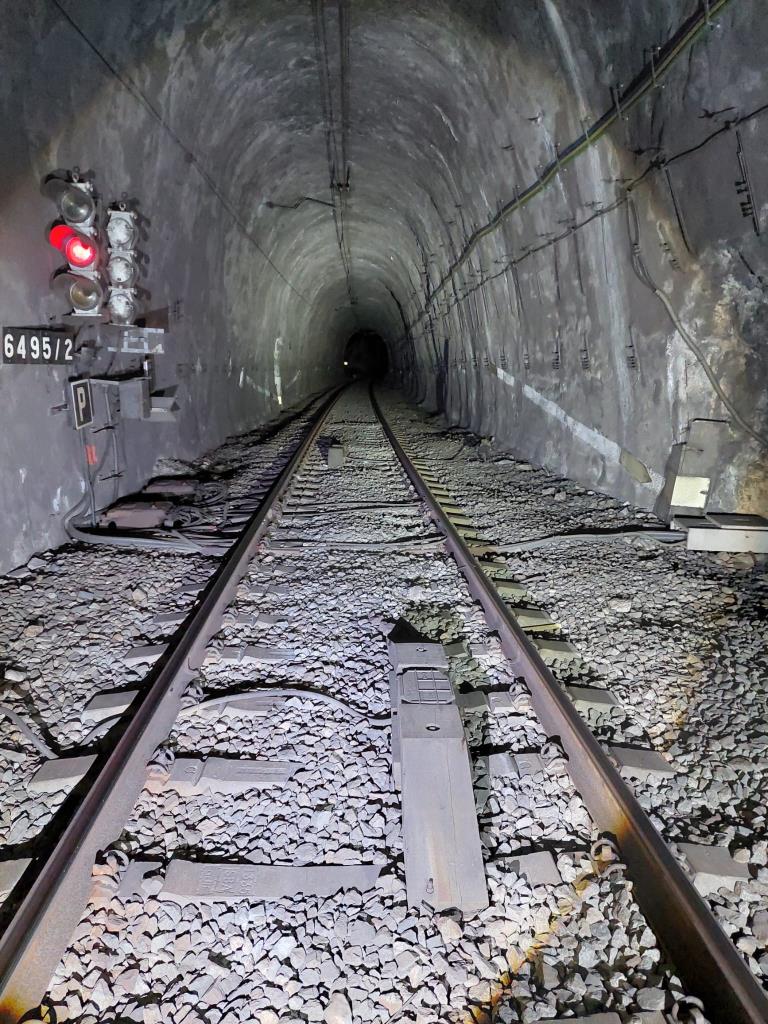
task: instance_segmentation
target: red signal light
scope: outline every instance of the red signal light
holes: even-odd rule
[[[68,261],[73,266],[84,269],[90,266],[95,262],[97,255],[96,247],[91,243],[77,235],[74,235],[65,242],[65,254]]]
[[[55,224],[49,231],[48,240],[52,246],[62,252],[71,265],[80,269],[87,269],[95,264],[98,254],[97,247],[87,238],[75,232],[66,224]]]
[[[65,245],[69,238],[73,237],[72,229],[65,224],[59,223],[52,226],[49,231],[48,240],[51,245],[63,253]]]

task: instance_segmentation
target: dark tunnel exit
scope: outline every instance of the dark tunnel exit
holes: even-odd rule
[[[389,367],[389,358],[386,344],[381,336],[377,332],[363,329],[354,333],[347,342],[344,353],[344,364],[346,373],[350,376],[361,378],[380,379],[387,375]]]

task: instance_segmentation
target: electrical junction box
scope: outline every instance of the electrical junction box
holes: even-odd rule
[[[172,506],[172,502],[155,500],[150,502],[145,501],[125,500],[113,505],[100,515],[99,526],[110,529],[156,529],[162,525]]]
[[[121,414],[124,419],[149,419],[151,414],[150,382],[148,377],[144,376],[120,381],[119,387],[120,407]]]

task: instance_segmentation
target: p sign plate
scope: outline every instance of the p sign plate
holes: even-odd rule
[[[72,404],[76,429],[80,430],[94,421],[91,386],[90,379],[83,379],[70,381]]]

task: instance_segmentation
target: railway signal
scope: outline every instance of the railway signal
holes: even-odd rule
[[[112,321],[116,323],[129,324],[133,322],[138,310],[135,285],[138,277],[139,267],[135,246],[138,239],[138,229],[135,213],[129,210],[123,201],[108,210],[106,230],[109,243],[109,257],[107,267],[110,285],[108,308]]]
[[[43,193],[56,204],[58,216],[48,231],[48,241],[67,260],[67,266],[59,268],[53,275],[53,289],[64,295],[70,304],[72,312],[75,316],[90,317],[100,316],[105,299],[105,286],[102,274],[104,262],[104,242],[98,227],[97,206],[91,183],[80,179],[76,170],[67,177],[52,175],[43,184]]]

